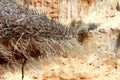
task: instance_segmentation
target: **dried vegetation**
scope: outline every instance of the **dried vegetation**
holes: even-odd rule
[[[75,31],[74,32],[76,33],[78,41],[82,43],[84,42],[82,41],[86,40],[84,39],[90,37],[88,35],[90,31],[96,29],[99,25],[100,24],[90,23],[85,24],[87,23],[85,23],[81,20],[78,21],[72,20],[70,24],[71,27],[74,28]]]
[[[48,19],[44,14],[37,14],[39,13],[32,11],[34,10],[29,10],[24,7],[19,5],[15,2],[11,0],[0,0],[0,64],[4,64],[13,62],[17,61],[19,62],[23,62],[23,59],[37,59],[40,57],[45,57],[58,54],[59,55],[63,55],[60,53],[66,53],[66,48],[69,48],[70,46],[66,44],[69,43],[70,45],[69,41],[72,37],[73,36],[73,32],[71,28],[68,28],[59,23],[58,23],[53,20]],[[67,39],[67,43],[66,41]]]

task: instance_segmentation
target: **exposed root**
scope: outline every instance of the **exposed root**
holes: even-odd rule
[[[27,61],[27,59],[24,59],[21,70],[22,72],[22,80],[24,80],[24,67]]]

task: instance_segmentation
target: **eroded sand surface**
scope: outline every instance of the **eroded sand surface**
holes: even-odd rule
[[[118,59],[114,59],[109,57],[103,58],[96,54],[96,55],[91,54],[91,55],[88,56],[84,55],[81,56],[81,55],[76,56],[76,55],[72,57],[72,56],[68,58],[59,57],[55,57],[54,60],[48,59],[50,60],[45,60],[28,62],[25,66],[24,69],[24,80],[109,80],[119,80],[120,72],[119,66],[120,64],[120,60]],[[16,68],[15,69],[14,71],[8,68],[6,69],[0,70],[0,79],[3,80],[21,80],[21,73],[20,69]],[[7,65],[6,67],[8,67]],[[5,70],[5,74],[4,72]]]

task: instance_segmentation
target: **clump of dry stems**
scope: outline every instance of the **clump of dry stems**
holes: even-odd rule
[[[14,1],[12,0],[0,0],[0,64],[4,64],[13,62],[17,61],[22,62],[24,58],[25,59],[27,60],[30,59],[37,59],[40,57],[46,57],[56,55],[66,55],[67,53],[67,48],[68,50],[71,46],[72,44],[74,47],[75,42],[71,41],[75,36],[77,33],[78,38],[82,39],[86,33],[90,30],[94,29],[94,27],[96,28],[96,26],[93,25],[92,27],[88,27],[80,26],[84,24],[80,22],[80,23],[73,22],[71,26],[76,26],[74,27],[66,27],[63,25],[55,21],[48,18],[43,14],[39,14],[39,13],[33,10],[30,10],[26,8],[23,6],[21,6]]]
[[[65,41],[71,39],[73,34],[72,29],[64,26],[62,24],[58,23],[53,20],[51,20],[44,15],[45,14],[40,14],[32,10],[29,10],[24,7],[19,5],[15,2],[11,0],[0,0],[0,64],[4,64],[9,63],[14,61],[18,61],[20,62],[24,59],[37,59],[40,57],[45,57],[58,54],[60,55],[63,53],[65,53],[66,49],[67,48],[69,47]]]

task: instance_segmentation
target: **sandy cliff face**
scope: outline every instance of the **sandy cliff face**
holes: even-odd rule
[[[14,0],[17,1],[19,4],[24,5],[30,9],[33,9],[39,12],[43,12],[44,13],[49,17],[56,20],[61,21],[59,22],[65,23],[65,22],[70,20],[71,19],[79,19],[83,16],[86,15],[90,7],[95,5],[96,1],[94,0],[33,0],[35,1],[31,0]]]
[[[120,4],[119,0],[109,0],[111,1],[107,0],[33,0],[35,1],[31,0],[15,0],[18,4],[25,5],[27,8],[36,10],[37,12],[41,13],[41,12],[45,13],[48,17],[56,20],[60,22],[65,24],[70,22],[72,19],[77,20],[83,19],[87,16],[89,15],[91,18],[94,14],[94,16],[99,17],[98,14],[101,14],[101,18],[105,12],[108,17],[110,13],[111,14],[115,14],[108,11],[115,10],[117,8],[118,11],[119,9],[119,2]]]

